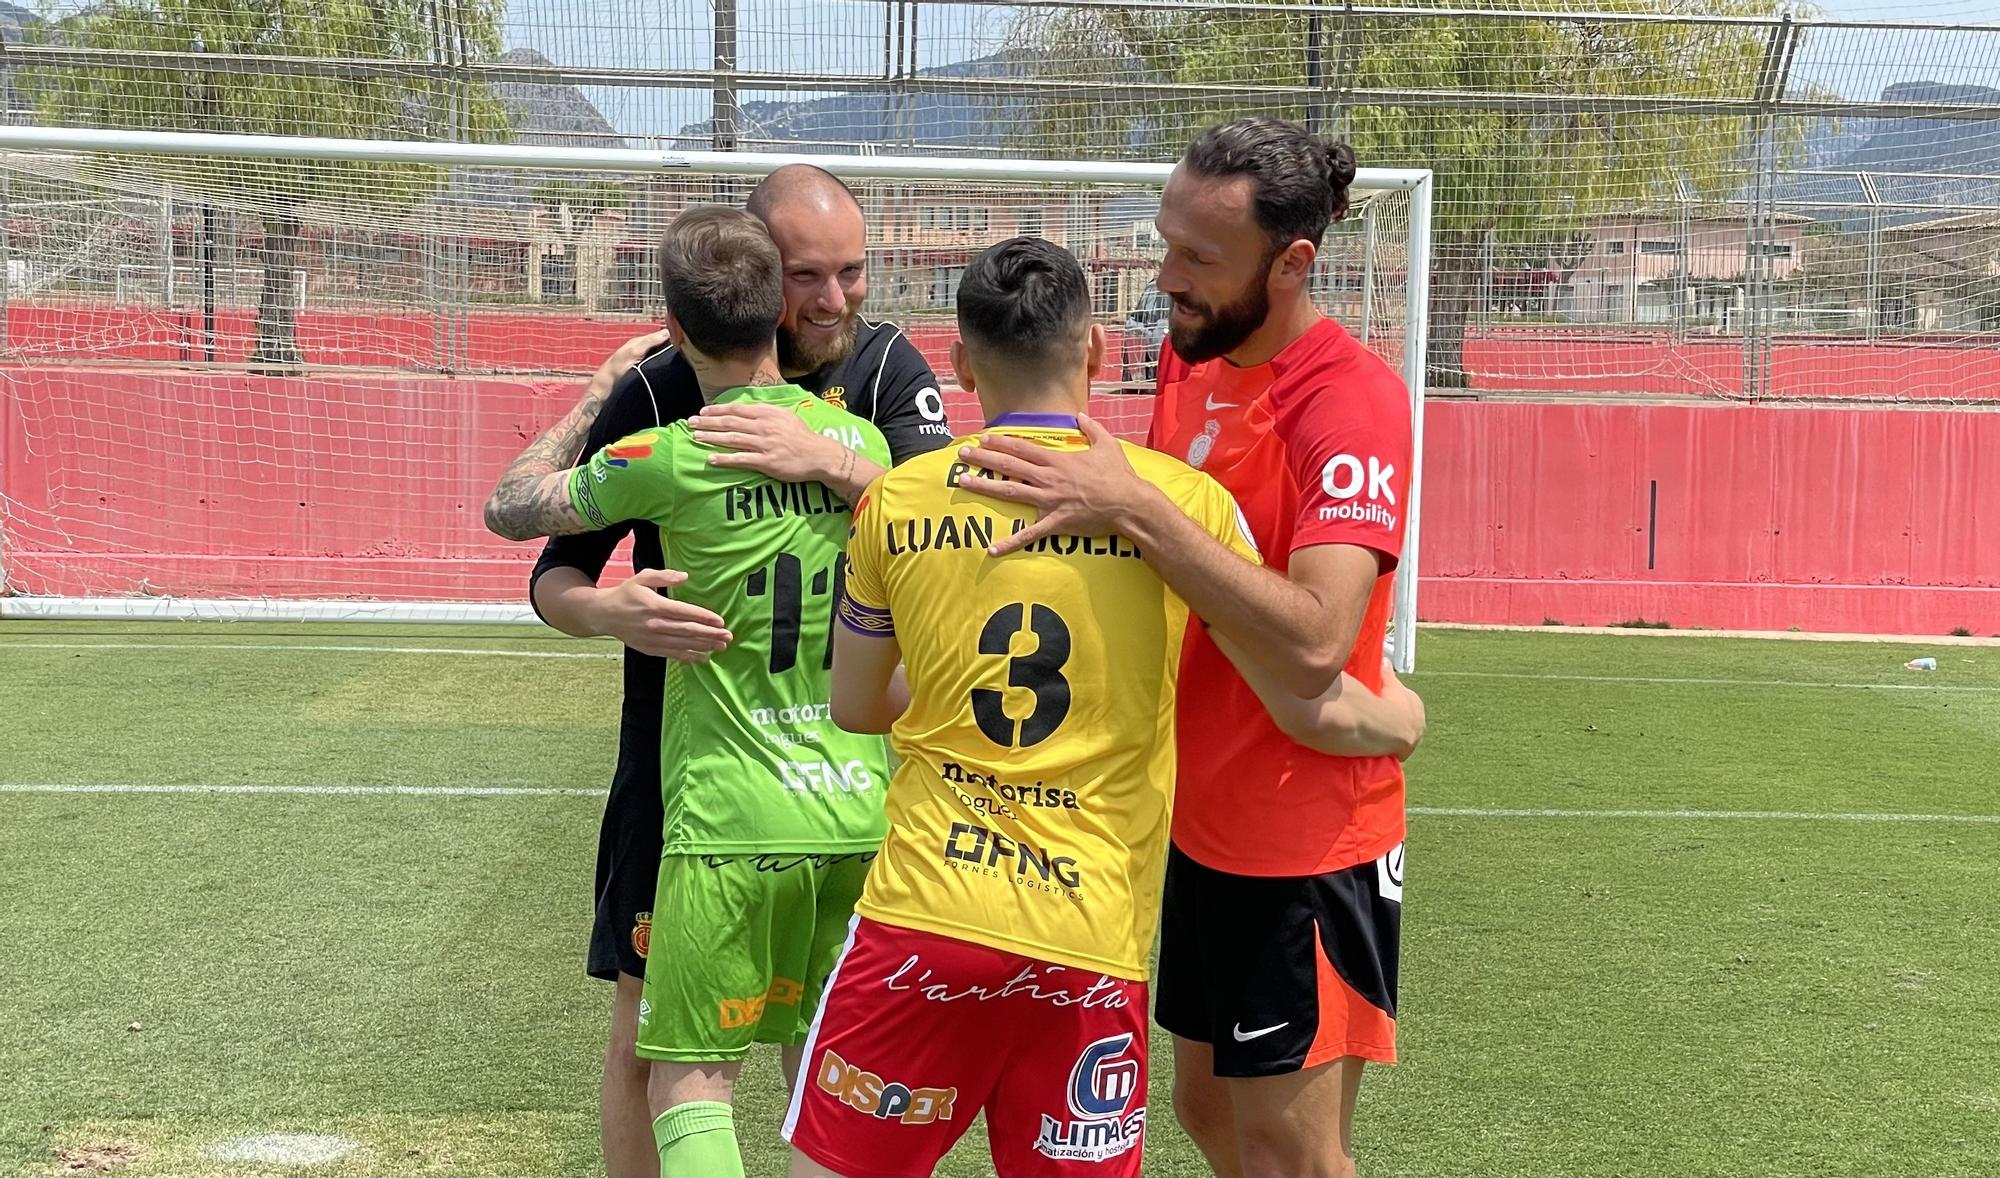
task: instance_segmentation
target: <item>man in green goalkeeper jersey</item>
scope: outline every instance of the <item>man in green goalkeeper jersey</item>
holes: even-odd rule
[[[685,421],[624,437],[573,470],[500,484],[488,505],[488,525],[506,535],[567,535],[638,518],[657,526],[668,563],[690,574],[676,594],[731,620],[735,641],[705,662],[668,664],[662,737],[664,846],[652,925],[669,950],[649,956],[636,1050],[654,1063],[648,1089],[663,1178],[711,1178],[743,1174],[730,1108],[739,1063],[755,1041],[785,1045],[790,1075],[885,826],[882,803],[888,768],[882,738],[844,733],[827,716],[832,612],[842,588],[849,507],[822,483],[780,483],[749,470],[710,463],[716,451],[695,442]],[[784,303],[779,255],[762,224],[746,213],[713,206],[691,209],[672,224],[659,251],[669,324],[711,404],[767,403],[792,408],[815,430],[881,467],[889,464],[888,448],[878,428],[781,379],[774,337]]]

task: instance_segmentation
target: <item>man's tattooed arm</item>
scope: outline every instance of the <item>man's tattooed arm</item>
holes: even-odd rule
[[[594,530],[599,526],[585,518],[572,503],[569,487],[571,472],[568,468],[538,474],[537,465],[545,460],[531,447],[504,475],[485,505],[484,516],[487,529],[504,538],[519,541],[548,536],[582,533]]]
[[[487,528],[510,541],[591,531],[594,527],[577,513],[569,501],[568,469],[584,455],[580,453],[617,379],[652,350],[669,341],[665,330],[628,339],[594,374],[583,398],[518,456],[496,486],[484,509]]]

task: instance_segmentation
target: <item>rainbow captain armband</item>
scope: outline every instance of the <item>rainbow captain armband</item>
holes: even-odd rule
[[[843,594],[838,607],[838,618],[847,628],[858,634],[873,637],[894,637],[895,629],[890,611],[861,604],[848,594]]]

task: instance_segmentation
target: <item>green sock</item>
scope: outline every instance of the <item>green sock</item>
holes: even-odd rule
[[[725,1102],[695,1101],[677,1105],[664,1111],[655,1119],[653,1127],[660,1158],[660,1178],[745,1178],[745,1172],[733,1126],[732,1107]]]

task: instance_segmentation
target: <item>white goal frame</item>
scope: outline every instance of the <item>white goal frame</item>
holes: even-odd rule
[[[809,163],[852,179],[1163,185],[1174,165],[1162,163],[896,155],[796,154],[417,142],[209,133],[0,126],[0,152],[135,153],[253,159],[316,159],[594,171],[691,173],[758,177],[788,163]],[[538,620],[526,605],[151,597],[0,597],[0,618],[530,623]],[[1358,194],[1406,190],[1410,195],[1402,375],[1411,398],[1413,443],[1403,551],[1396,576],[1394,662],[1403,672],[1414,668],[1421,504],[1433,173],[1427,169],[1361,168],[1350,190]]]

